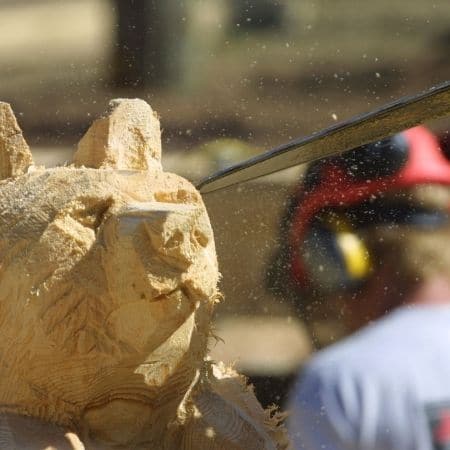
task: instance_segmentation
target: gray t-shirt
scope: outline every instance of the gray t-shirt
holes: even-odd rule
[[[292,392],[290,408],[292,413],[289,423],[289,429],[297,449],[320,450],[344,449],[365,450],[413,450],[450,449],[450,305],[402,307],[348,338],[320,352],[309,362]]]

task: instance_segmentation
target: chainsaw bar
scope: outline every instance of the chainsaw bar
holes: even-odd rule
[[[273,173],[291,167],[343,152],[390,136],[426,121],[436,119],[450,114],[450,82],[448,81],[420,94],[399,99],[376,110],[337,124],[304,138],[300,138],[279,146],[262,154],[219,171],[205,178],[196,184],[197,189],[203,194],[211,192]]]

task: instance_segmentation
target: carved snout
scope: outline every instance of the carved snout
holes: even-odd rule
[[[204,211],[197,206],[154,202],[130,204],[107,220],[102,230],[105,249],[103,261],[109,291],[113,301],[112,312],[108,318],[107,327],[114,336],[139,352],[148,352],[164,342],[177,329],[187,320],[198,306],[198,299],[191,287],[199,265],[211,260],[212,273],[217,273],[211,233]],[[211,290],[217,281],[217,276],[211,276]],[[209,299],[205,293],[205,301]]]
[[[214,269],[217,270],[211,229],[205,213],[199,206],[154,202],[130,204],[107,221],[103,230],[106,250],[104,261],[110,290],[122,298],[130,297],[130,292],[136,298],[148,297],[153,298],[169,293],[178,288],[185,280],[191,266],[197,264],[199,260],[208,259]]]

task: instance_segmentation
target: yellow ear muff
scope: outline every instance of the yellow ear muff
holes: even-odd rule
[[[371,265],[369,253],[367,248],[361,239],[355,234],[351,232],[338,232],[336,235],[336,241],[341,253],[350,279],[355,280],[360,280],[366,278],[369,274],[371,270]]]
[[[368,276],[371,271],[372,267],[369,251],[364,243],[356,233],[354,233],[351,226],[346,218],[335,213],[329,215],[326,219],[328,226],[335,234],[335,242],[341,254],[349,279],[356,281],[362,280]]]

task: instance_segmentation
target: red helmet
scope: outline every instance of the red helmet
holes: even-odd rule
[[[287,230],[288,257],[290,274],[300,288],[314,282],[311,272],[321,271],[318,284],[333,278],[340,281],[340,275],[334,276],[332,271],[323,270],[323,265],[336,257],[330,255],[327,248],[337,251],[336,230],[325,227],[323,232],[313,224],[317,217],[324,210],[332,211],[353,208],[366,202],[370,202],[384,193],[424,184],[437,184],[450,186],[450,162],[442,152],[437,137],[423,126],[417,126],[386,140],[370,144],[336,157],[327,158],[311,166],[295,197],[295,205],[292,209]],[[399,214],[397,209],[395,217],[386,211],[374,213],[367,219],[376,224],[381,216],[392,223],[399,223],[408,217],[412,220],[420,217],[429,223],[429,218],[436,219],[437,211],[427,213],[420,211],[413,216]],[[343,265],[346,255],[337,254]],[[333,289],[337,287],[336,282],[329,282]],[[438,221],[442,222],[442,213],[439,213]],[[311,261],[311,253],[317,253]],[[349,245],[353,245],[347,238]]]

